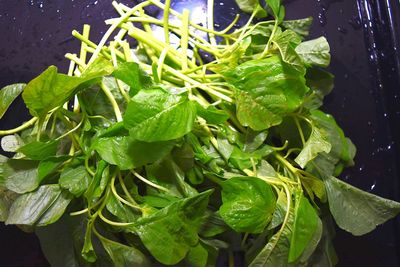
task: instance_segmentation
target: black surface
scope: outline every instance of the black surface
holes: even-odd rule
[[[369,1],[365,0],[292,0],[287,2],[287,18],[315,17],[315,22],[312,31],[312,36],[326,35],[331,45],[332,55],[331,71],[336,75],[335,90],[326,100],[324,109],[333,114],[346,133],[357,146],[356,166],[345,172],[341,178],[363,189],[388,198],[400,200],[398,166],[400,166],[399,148],[400,128],[400,78],[399,41],[400,5],[398,0]],[[69,62],[62,57],[67,52],[78,52],[79,42],[71,38],[71,29],[81,30],[83,22],[92,25],[92,40],[98,40],[105,30],[104,20],[115,15],[109,0],[72,1],[55,0],[41,1],[0,0],[0,87],[15,82],[27,82],[51,64],[58,66],[62,71],[66,71]],[[400,218],[389,222],[372,233],[362,237],[354,237],[339,230],[335,242],[339,258],[339,266],[400,266]],[[0,224],[0,266],[20,267],[49,266],[40,251],[40,247],[34,235],[22,233],[14,227],[6,226]],[[12,128],[27,116],[22,103],[18,102],[13,105],[13,109],[0,122],[0,128]],[[230,22],[231,16],[236,13],[231,0],[216,1],[216,10],[220,12],[215,22],[222,25]],[[192,0],[180,1],[176,0],[174,6],[178,8],[183,5],[176,2],[198,6],[197,1]],[[131,4],[135,1],[124,1]]]

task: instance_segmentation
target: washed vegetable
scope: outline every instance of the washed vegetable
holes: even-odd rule
[[[320,110],[324,97],[333,89],[333,75],[323,69],[330,63],[329,45],[325,37],[309,40],[308,35],[311,19],[285,21],[285,9],[280,0],[236,0],[238,6],[251,17],[242,28],[235,27],[238,17],[225,29],[213,29],[213,0],[208,1],[208,25],[196,25],[190,18],[190,11],[185,9],[180,13],[171,8],[171,1],[148,0],[132,7],[112,2],[119,16],[105,21],[110,27],[97,45],[89,39],[90,27],[85,25],[82,32],[74,31],[73,35],[83,43],[80,54],[66,54],[71,63],[67,74],[59,73],[56,67],[51,66],[29,83],[9,85],[0,91],[0,119],[20,94],[33,118],[16,128],[0,131],[4,150],[15,153],[10,158],[0,157],[0,221],[37,232],[45,254],[52,266],[215,266],[218,255],[228,254],[231,262],[233,251],[242,250],[247,266],[334,266],[337,260],[332,245],[329,223],[333,217],[339,227],[355,235],[365,234],[400,213],[400,203],[379,197],[351,186],[338,178],[344,167],[353,165],[355,148],[332,116]],[[162,17],[152,17],[145,12],[148,6],[162,9]],[[128,38],[135,38],[138,45],[129,44]]]

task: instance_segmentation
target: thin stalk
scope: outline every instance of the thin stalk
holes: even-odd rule
[[[156,184],[148,180],[136,172],[137,171],[131,170],[132,174],[140,180],[149,185],[150,186],[151,186],[162,191],[169,192],[169,189],[166,188],[162,186]]]
[[[9,135],[17,133],[28,128],[32,126],[38,121],[38,117],[33,117],[33,118],[19,126],[15,128],[7,130],[0,130],[0,136],[7,135]]]
[[[142,209],[141,207],[131,203],[126,200],[119,195],[116,190],[115,185],[115,177],[112,177],[110,185],[111,189],[112,192],[115,197],[121,202],[125,204],[130,207],[131,207],[140,211],[142,211]]]
[[[163,17],[163,22],[164,34],[165,42],[166,44],[170,44],[169,37],[169,13],[171,0],[165,0],[165,5]]]
[[[100,86],[102,90],[103,91],[110,102],[114,111],[117,121],[117,122],[121,122],[123,120],[121,112],[119,107],[114,97],[108,87],[102,82],[101,81]]]

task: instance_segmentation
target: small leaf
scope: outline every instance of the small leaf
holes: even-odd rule
[[[326,177],[324,181],[326,187],[329,203],[330,210],[338,226],[356,236],[363,235],[375,229],[377,225],[379,225],[396,216],[400,211],[400,203],[377,196],[354,187],[334,177]]]
[[[311,65],[323,67],[329,66],[331,57],[330,54],[330,48],[328,43],[325,37],[319,37],[319,38],[312,40],[307,41],[300,44],[295,49],[297,53],[302,59],[306,64]]]
[[[24,89],[26,85],[27,84],[19,83],[18,84],[14,84],[3,87],[0,91],[0,120],[6,112],[9,107],[12,103],[21,93]]]
[[[90,177],[86,170],[85,166],[79,165],[81,166],[73,167],[68,167],[64,169],[61,173],[59,181],[60,186],[63,188],[67,189],[69,192],[78,197],[84,193],[89,185],[89,181]]]
[[[315,158],[318,154],[322,152],[329,153],[331,149],[331,145],[327,140],[326,134],[322,130],[315,126],[313,126],[311,132],[311,133],[303,148],[299,154],[295,159],[295,161],[300,167],[304,168],[307,163],[311,160]]]
[[[238,232],[257,233],[261,233],[270,221],[271,221],[273,212],[275,209],[276,199],[270,186],[265,182],[257,178],[251,177],[235,177],[223,182],[222,185],[222,200],[223,204],[220,208],[219,212],[224,221],[233,229]]]
[[[141,91],[131,99],[124,116],[124,125],[129,130],[132,137],[138,140],[147,142],[164,141],[180,138],[192,130],[193,125],[196,114],[196,109],[195,104],[188,100],[187,96],[181,95],[174,95],[166,92],[160,89],[154,89]]]
[[[111,74],[131,87],[130,88],[129,94],[131,97],[137,94],[140,90],[149,88],[153,83],[150,77],[147,73],[142,70],[137,63],[131,62],[124,62],[119,64],[117,69]]]
[[[312,24],[313,18],[311,17],[309,17],[307,18],[295,20],[287,20],[282,22],[281,25],[282,26],[285,28],[293,31],[302,37],[306,37],[309,35],[309,31]]]
[[[298,68],[301,71],[304,66],[302,60],[295,50],[295,47],[301,43],[301,39],[295,32],[290,30],[287,30],[275,36],[274,35],[273,41],[274,43],[278,48],[281,54],[282,58],[282,60],[288,64],[292,64],[294,68]]]
[[[208,253],[207,249],[205,249],[201,243],[200,241],[198,244],[190,249],[187,255],[186,260],[189,266],[194,267],[205,267],[207,266],[208,258]]]

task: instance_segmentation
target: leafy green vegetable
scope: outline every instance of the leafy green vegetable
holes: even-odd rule
[[[261,233],[272,218],[272,214],[275,208],[275,204],[276,200],[271,188],[267,183],[257,178],[251,177],[240,177],[236,178],[231,178],[222,184],[222,200],[223,204],[220,208],[219,212],[224,221],[237,232],[257,233]]]
[[[132,8],[116,2],[112,4],[121,16],[106,21],[110,28],[97,45],[89,39],[89,26],[85,25],[82,33],[72,32],[82,43],[81,53],[65,55],[72,61],[67,75],[59,73],[53,65],[27,84],[12,84],[0,90],[0,119],[20,93],[33,118],[14,129],[0,130],[3,149],[16,153],[10,157],[0,156],[0,221],[34,230],[41,240],[44,253],[52,266],[155,266],[164,265],[215,267],[221,249],[230,254],[241,249],[249,266],[334,266],[338,261],[331,242],[334,235],[331,214],[339,227],[355,235],[368,233],[400,212],[400,204],[362,191],[336,178],[345,167],[353,165],[356,149],[332,116],[318,109],[334,86],[333,75],[323,69],[330,64],[330,47],[325,37],[307,41],[312,18],[284,21],[285,9],[280,0],[235,0],[242,10],[251,14],[249,21],[242,28],[235,27],[238,17],[227,29],[213,29],[213,1],[209,1],[207,27],[194,24],[187,9],[177,16],[169,1],[152,0],[143,2]],[[153,17],[141,11],[147,6],[162,8],[163,18]],[[272,20],[253,20],[254,16],[264,18],[269,15]],[[129,39],[134,38],[138,47],[130,47]]]
[[[9,85],[5,87],[0,90],[0,119],[1,119],[9,107],[16,98],[21,94],[24,89],[26,85],[22,83],[17,83],[19,84],[15,84]]]
[[[394,217],[400,212],[400,203],[382,198],[356,188],[334,177],[327,177],[324,181],[326,186],[329,202],[331,212],[338,226],[354,235],[363,235],[375,229],[377,226]]]
[[[130,101],[124,117],[124,125],[129,130],[132,137],[138,140],[147,142],[164,141],[180,138],[191,131],[196,113],[194,103],[190,102],[186,96],[182,95],[175,95],[160,89],[149,90],[141,91],[135,96]]]

